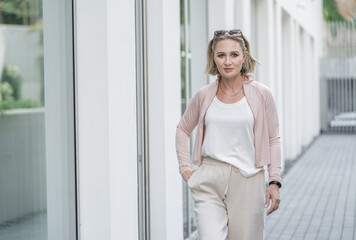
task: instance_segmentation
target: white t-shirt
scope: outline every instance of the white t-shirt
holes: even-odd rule
[[[254,175],[264,168],[256,168],[254,164],[255,162],[254,133],[253,134],[254,122],[253,114],[249,106],[245,96],[237,102],[229,104],[222,102],[215,96],[206,113],[205,120],[205,135],[202,150],[202,155],[226,162],[238,168],[243,176],[248,177]]]

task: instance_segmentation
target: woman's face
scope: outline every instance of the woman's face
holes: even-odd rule
[[[229,39],[225,39],[217,42],[213,58],[220,74],[224,78],[228,79],[232,79],[236,78],[240,75],[240,71],[244,62],[246,58],[246,52],[244,56],[239,42],[235,40]]]

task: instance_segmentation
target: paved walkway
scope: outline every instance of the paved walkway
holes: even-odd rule
[[[291,169],[283,178],[283,186],[281,189],[281,200],[280,207],[277,211],[266,218],[265,235],[265,240],[306,239],[325,239],[336,240],[340,239],[351,240],[356,239],[356,134],[323,134],[318,137],[312,145],[302,156]]]

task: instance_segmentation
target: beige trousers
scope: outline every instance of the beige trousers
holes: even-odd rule
[[[262,240],[264,228],[264,200],[266,187],[265,183],[264,170],[260,171],[255,175],[248,178],[242,176],[238,169],[230,164],[208,157],[204,157],[202,164],[193,174],[188,180],[187,184],[191,191],[194,202],[194,208],[198,230],[199,240]]]

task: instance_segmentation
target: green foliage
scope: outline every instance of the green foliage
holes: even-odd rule
[[[9,100],[0,101],[0,112],[4,110],[16,109],[29,108],[35,108],[42,107],[44,106],[37,101],[36,101],[29,99],[23,99],[15,101]]]
[[[21,89],[21,75],[19,67],[16,65],[11,65],[9,64],[4,66],[2,71],[1,80],[2,83],[7,82],[11,87],[13,92],[12,94],[14,99],[16,100],[20,99]]]
[[[21,99],[17,101],[14,101],[13,104],[13,108],[32,108],[43,107],[43,105],[42,105],[37,101],[36,101],[29,99]]]
[[[30,25],[36,22],[40,19],[42,19],[43,14],[42,5],[43,0],[0,0],[0,9],[2,20],[0,17],[0,23],[11,24],[19,24]]]
[[[0,83],[0,113],[4,110],[23,108],[32,108],[43,107],[43,105],[37,101],[29,99],[20,99],[21,81],[20,69],[15,65],[5,65],[3,69],[2,75]]]
[[[324,19],[326,22],[333,21],[346,21],[340,14],[338,11],[338,9],[335,0],[323,0],[323,15]]]
[[[3,110],[12,109],[13,107],[13,101],[0,101],[0,114],[1,112],[2,114]]]
[[[0,81],[0,102],[5,101],[12,101],[13,99],[13,95],[12,97],[13,91],[11,85],[7,82],[6,82],[1,83]]]

